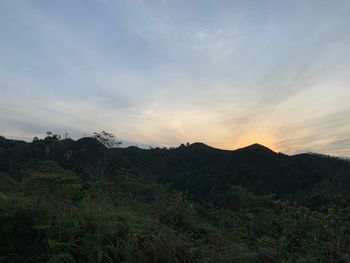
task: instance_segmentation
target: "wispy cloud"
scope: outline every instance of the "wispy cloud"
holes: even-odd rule
[[[97,130],[106,129],[116,133],[123,139],[144,144],[170,146],[184,142],[203,141],[217,147],[234,148],[257,142],[288,153],[311,151],[350,156],[350,150],[348,145],[350,100],[348,69],[350,65],[350,40],[349,17],[350,5],[348,1],[296,1],[288,2],[266,1],[158,1],[154,2],[136,1],[66,1],[52,2],[15,0],[0,2],[0,109],[1,133],[7,136],[29,138],[52,128],[60,132],[67,130],[77,137]]]

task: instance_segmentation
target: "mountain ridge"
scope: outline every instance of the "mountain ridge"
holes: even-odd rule
[[[188,262],[344,262],[349,254],[349,243],[350,162],[324,155],[308,153],[290,156],[276,152],[258,143],[235,150],[221,150],[199,143],[184,145],[171,149],[161,148],[142,149],[137,147],[117,148],[108,148],[93,138],[83,138],[76,141],[51,137],[29,143],[7,140],[0,137],[0,227],[0,255],[7,262],[43,262],[51,258],[60,260],[68,254],[67,261],[86,262],[105,256],[99,262]]]
[[[335,177],[341,177],[344,182],[350,181],[350,162],[333,157],[323,155],[306,153],[289,156],[285,154],[275,152],[267,147],[257,143],[234,150],[224,150],[215,148],[199,142],[172,148],[157,148],[145,149],[133,146],[124,148],[116,148],[108,149],[93,138],[86,137],[78,140],[63,140],[47,139],[26,143],[3,139],[0,142],[0,170],[20,178],[26,175],[21,173],[35,162],[49,159],[54,161],[64,168],[74,171],[77,175],[85,180],[90,178],[94,172],[94,167],[98,167],[105,153],[110,152],[108,168],[110,176],[121,169],[126,169],[154,181],[171,184],[174,188],[184,191],[189,191],[197,200],[205,200],[212,199],[215,189],[219,188],[224,189],[229,185],[241,185],[256,193],[274,193],[281,197],[293,195],[299,191],[310,191],[320,182],[326,180],[334,181]],[[23,162],[27,156],[33,156],[30,160]],[[345,182],[344,187],[348,187]]]

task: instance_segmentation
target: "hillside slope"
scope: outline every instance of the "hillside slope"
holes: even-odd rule
[[[256,144],[234,151],[227,151],[213,148],[201,143],[197,143],[172,149],[142,149],[135,147],[107,149],[93,138],[83,138],[77,141],[49,137],[29,143],[0,138],[0,262],[82,262],[201,263],[302,262],[350,262],[349,234],[350,230],[350,185],[349,180],[350,162],[317,154],[303,154],[291,156],[275,152],[261,145]]]
[[[107,149],[98,142],[91,138],[83,138],[77,141],[69,140],[42,140],[31,143],[15,143],[10,147],[12,141],[2,144],[7,146],[0,148],[0,169],[17,178],[26,175],[22,173],[36,161],[50,159],[55,161],[64,168],[72,170],[83,179],[88,179],[98,172],[96,167],[101,166],[102,159],[108,157],[105,174],[109,176],[116,176],[112,171],[128,170],[135,174],[145,177],[154,182],[169,183],[176,189],[189,192],[195,200],[211,200],[225,194],[230,185],[240,185],[258,194],[265,194],[272,193],[281,198],[289,198],[301,200],[297,195],[301,193],[311,192],[315,188],[329,187],[333,189],[338,189],[340,193],[350,191],[350,162],[345,160],[316,154],[301,154],[293,156],[277,153],[266,147],[256,144],[233,151],[216,149],[201,143],[197,143],[172,149],[143,149],[134,147]],[[333,202],[331,199],[326,202]]]

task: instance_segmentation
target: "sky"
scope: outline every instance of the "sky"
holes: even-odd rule
[[[263,144],[275,150],[290,154],[308,151],[350,157],[350,0],[232,0],[228,1],[212,0],[143,0],[1,0],[0,5],[0,134],[6,137],[30,140],[35,136],[43,136],[47,130],[62,134],[67,132],[74,138],[91,135],[95,131],[105,130],[113,133],[125,143],[143,146],[176,146],[182,143],[203,142],[217,148],[234,149],[255,143]]]

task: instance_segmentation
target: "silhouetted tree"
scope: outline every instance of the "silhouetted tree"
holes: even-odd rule
[[[103,131],[101,132],[95,132],[93,137],[102,144],[106,147],[109,148],[114,148],[119,146],[123,143],[119,141],[114,134],[106,132],[107,131]]]
[[[68,132],[65,132],[64,137],[64,139],[70,139]]]
[[[47,140],[54,140],[58,141],[56,140],[61,140],[61,135],[52,133],[51,131],[47,131],[46,135],[47,134],[48,135],[44,138]]]
[[[112,155],[111,148],[115,148],[121,145],[123,143],[122,142],[118,140],[114,134],[106,132],[107,131],[104,131],[100,132],[95,132],[93,136],[93,138],[97,140],[99,142],[105,147],[98,156],[97,164],[98,166],[94,176],[97,181],[102,181],[111,171],[113,167],[112,166]]]

